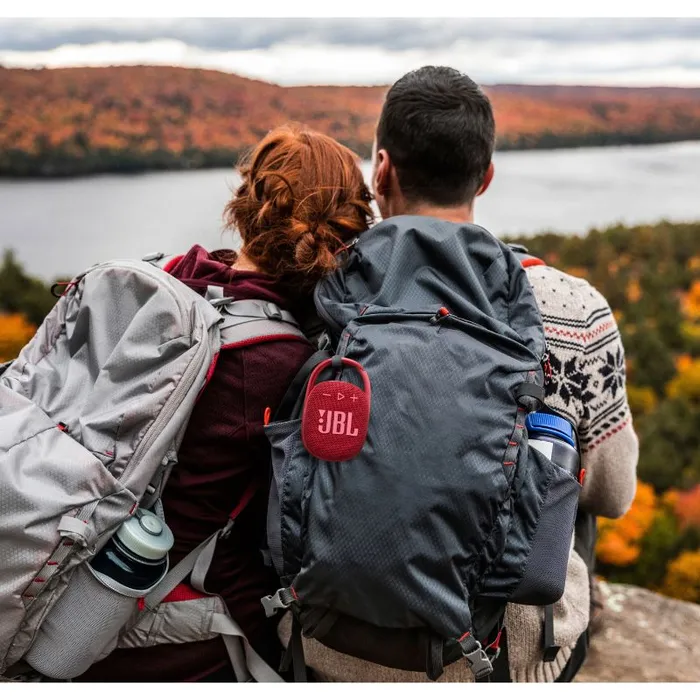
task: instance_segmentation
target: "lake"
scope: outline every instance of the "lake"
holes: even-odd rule
[[[133,175],[103,175],[61,180],[0,180],[0,248],[12,247],[27,270],[48,280],[61,275],[71,275],[96,262],[115,257],[140,257],[152,251],[182,252],[196,241],[208,248],[232,245],[232,234],[222,231],[222,211],[237,178],[232,168],[214,170],[152,173]],[[497,235],[551,231],[567,234],[581,234],[593,227],[602,227],[619,222],[626,224],[700,220],[700,142],[661,145],[496,153],[495,157],[496,175],[489,192],[477,200],[476,221]],[[370,163],[363,164],[364,172],[369,176]]]

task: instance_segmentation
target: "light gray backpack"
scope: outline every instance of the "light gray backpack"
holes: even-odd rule
[[[164,256],[154,256],[148,261],[115,261],[94,266],[74,280],[17,359],[0,369],[0,675],[18,675],[29,670],[52,679],[73,679],[116,648],[199,641],[223,635],[238,680],[281,681],[250,646],[221,599],[204,590],[204,581],[218,538],[226,535],[232,524],[214,534],[168,573],[143,599],[132,598],[128,622],[124,625],[105,603],[102,620],[87,619],[77,601],[121,593],[107,590],[88,570],[90,561],[139,507],[163,517],[159,497],[177,460],[177,453],[194,405],[212,372],[220,350],[254,342],[262,336],[303,336],[292,316],[269,303],[224,299],[222,287],[209,287],[205,298],[154,264]],[[172,591],[189,577],[187,589],[195,595],[173,596]]]

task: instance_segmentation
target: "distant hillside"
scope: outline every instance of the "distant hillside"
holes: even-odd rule
[[[386,87],[284,87],[210,70],[143,66],[129,67],[26,70],[0,68],[0,175],[53,175],[166,168],[190,168],[231,165],[240,153],[273,127],[289,120],[299,121],[337,138],[367,157]],[[544,148],[700,139],[700,89],[664,88],[618,88],[500,85],[487,88],[496,110],[499,149]]]

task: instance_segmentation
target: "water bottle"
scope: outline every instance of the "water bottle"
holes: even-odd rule
[[[138,601],[150,592],[163,579],[168,569],[168,553],[174,542],[173,534],[164,521],[147,510],[137,509],[134,515],[122,524],[116,533],[91,560],[79,566],[73,574],[68,587],[44,621],[25,659],[35,670],[49,678],[67,680],[84,673],[90,666],[106,656],[116,647],[121,630],[138,610]]]
[[[95,556],[89,564],[93,575],[108,588],[130,597],[141,597],[157,585],[168,570],[168,553],[174,542],[172,533],[165,522],[149,511],[138,509],[134,515],[123,523],[115,535]]]
[[[529,437],[529,444],[532,448],[537,450],[557,465],[571,474],[577,481],[581,482],[580,465],[580,459],[573,427],[569,421],[560,416],[542,412],[535,412],[528,415],[525,422]]]

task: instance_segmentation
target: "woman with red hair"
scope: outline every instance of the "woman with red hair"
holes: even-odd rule
[[[315,350],[309,341],[299,338],[273,340],[222,352],[215,371],[194,410],[179,452],[179,463],[173,471],[163,495],[164,513],[176,539],[170,554],[171,567],[227,523],[231,510],[252,487],[256,494],[244,509],[227,539],[220,539],[205,582],[206,590],[221,597],[255,649],[274,669],[279,666],[281,649],[276,632],[277,619],[267,620],[260,599],[279,586],[274,570],[264,565],[261,551],[264,541],[268,492],[270,448],[262,428],[265,408],[276,409],[293,377]],[[240,166],[242,182],[224,211],[228,227],[237,230],[242,239],[241,251],[223,250],[209,252],[196,244],[170,268],[170,273],[202,294],[208,285],[222,286],[226,296],[272,302],[301,321],[313,307],[311,292],[318,281],[336,268],[339,251],[372,224],[371,201],[354,153],[331,138],[293,125],[276,129],[263,139]],[[117,650],[90,668],[80,681],[186,681],[235,679],[223,640],[219,636],[212,640]]]

